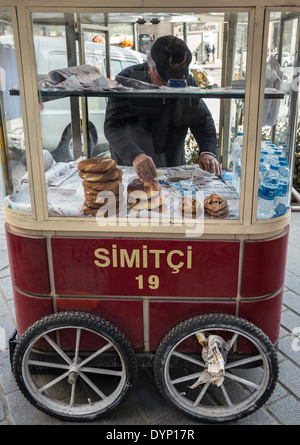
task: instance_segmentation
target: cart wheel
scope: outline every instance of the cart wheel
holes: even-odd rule
[[[48,316],[34,323],[22,336],[16,347],[13,358],[13,369],[14,375],[20,389],[26,398],[35,406],[47,413],[63,420],[86,421],[94,420],[118,405],[124,397],[130,387],[134,384],[137,374],[137,363],[133,349],[123,334],[114,326],[105,320],[90,314],[79,312],[63,312]]]
[[[174,327],[165,337],[158,348],[154,363],[154,372],[156,384],[164,397],[176,407],[188,415],[201,421],[211,423],[220,423],[240,419],[252,413],[258,409],[268,400],[274,389],[278,376],[279,369],[276,350],[270,340],[258,327],[247,321],[237,317],[221,314],[209,314],[189,319]],[[225,377],[223,383],[219,386],[209,382],[197,385],[196,381],[207,367],[202,358],[202,348],[195,334],[200,332],[204,333],[207,339],[209,335],[218,335],[225,340],[230,351],[225,359]],[[237,342],[251,348],[251,354],[239,354],[233,352]],[[184,352],[188,350],[196,351],[196,353]]]

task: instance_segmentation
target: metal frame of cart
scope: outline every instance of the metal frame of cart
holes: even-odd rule
[[[283,1],[233,0],[226,5],[217,0],[212,0],[199,6],[192,0],[182,9],[180,2],[167,2],[162,9],[156,1],[126,3],[116,0],[99,2],[95,0],[66,2],[63,7],[57,1],[17,0],[9,6],[6,0],[0,0],[0,12],[8,11],[12,17],[20,85],[18,89],[22,104],[32,211],[31,215],[4,208],[18,331],[11,341],[13,351],[12,366],[20,388],[29,401],[44,411],[65,420],[93,420],[117,406],[135,381],[138,366],[154,364],[156,382],[163,395],[180,410],[200,421],[223,422],[244,417],[263,405],[274,389],[278,373],[276,346],[279,333],[290,213],[271,220],[261,221],[256,219],[259,160],[263,107],[268,24],[271,11],[300,13],[300,9]],[[149,230],[142,219],[136,227],[120,219],[102,229],[94,218],[68,217],[49,217],[48,210],[39,119],[39,93],[37,87],[31,26],[31,12],[112,12],[117,11],[166,12],[171,8],[179,12],[245,12],[249,13],[248,32],[247,75],[245,92],[235,94],[245,100],[244,133],[245,148],[242,166],[239,219],[235,220],[207,220],[200,240],[186,235],[186,227],[170,220],[170,225],[157,224]],[[236,403],[223,381],[208,398],[209,381],[198,381],[207,367],[198,351],[214,333],[225,341],[221,344],[225,359],[225,375],[231,383],[246,387],[248,394]],[[258,380],[243,377],[243,372],[254,366],[262,371]],[[86,398],[78,391],[79,381],[91,394]],[[104,389],[98,381],[99,375],[107,384]],[[260,266],[265,264],[267,268],[262,275]],[[204,94],[215,96],[212,90]],[[233,372],[238,367],[242,375]],[[172,372],[179,369],[183,372],[177,374]]]

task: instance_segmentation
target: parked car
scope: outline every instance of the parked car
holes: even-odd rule
[[[193,76],[198,86],[202,87],[213,86],[217,86],[217,85],[214,79],[207,71],[207,70],[200,65],[196,63],[191,63],[189,66],[189,70],[190,72]]]
[[[291,83],[292,82],[291,78],[284,73],[283,72],[282,79],[281,90],[285,93],[290,93]]]
[[[295,65],[294,64],[294,57],[292,56],[287,52],[282,52],[281,57],[281,66],[286,67]],[[274,58],[278,59],[278,53],[276,52],[272,52],[271,54],[270,52],[267,58],[267,63],[271,58],[272,57],[276,57]]]
[[[70,99],[67,97],[42,103],[40,111],[43,148],[51,152],[54,158],[58,161],[62,160],[66,161],[71,159],[73,154],[71,120]],[[44,77],[51,71],[56,69],[68,67],[67,61],[66,40],[61,38],[52,37],[36,36],[34,40],[37,75]],[[108,150],[108,143],[104,135],[103,129],[106,107],[106,98],[96,97],[90,97],[88,100],[88,111],[89,145],[90,154],[95,155]],[[110,46],[111,72],[112,79],[123,69],[131,65],[141,63],[147,59],[145,55],[128,48]],[[97,66],[101,73],[106,76],[107,74],[106,68],[107,63],[105,49],[105,45],[93,42],[85,42],[85,63],[90,65]],[[22,140],[19,124],[11,123],[10,127],[13,131],[18,128],[18,133],[8,134],[8,139],[13,142],[12,148],[24,148],[24,139]],[[95,154],[96,144],[98,152]]]

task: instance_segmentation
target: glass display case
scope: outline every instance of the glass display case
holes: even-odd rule
[[[18,49],[18,42],[16,42],[13,32],[12,16],[9,10],[0,12],[1,31],[0,40],[0,127],[1,167],[0,173],[1,183],[1,194],[10,196],[16,190],[20,191],[21,196],[24,192],[26,197],[25,211],[32,215],[31,200],[31,194],[29,186],[29,177],[27,169],[27,163],[25,147],[25,134],[20,97],[10,95],[10,89],[14,86],[20,86],[20,80],[16,52]]]
[[[252,195],[253,204],[257,200],[257,213],[246,200],[246,173],[250,167],[246,158],[251,159],[255,150],[261,150],[261,170],[265,172],[274,160],[269,152],[276,151],[276,163],[289,162],[281,168],[287,175],[291,168],[293,139],[295,131],[295,112],[290,111],[297,101],[297,91],[293,89],[296,79],[292,73],[297,56],[298,13],[270,12],[265,20],[268,27],[268,41],[261,49],[261,63],[266,69],[265,79],[261,80],[260,108],[256,112],[262,114],[262,124],[258,121],[255,126],[262,125],[261,138],[256,149],[250,141],[253,134],[249,105],[252,101],[254,77],[250,74],[255,64],[253,26],[255,18],[254,10],[245,8],[244,12],[220,11],[141,12],[120,13],[112,12],[41,12],[35,8],[27,13],[26,29],[31,42],[28,56],[35,61],[30,70],[33,96],[38,103],[34,104],[35,128],[39,165],[44,170],[45,180],[40,186],[43,196],[40,211],[46,219],[58,216],[84,218],[84,190],[77,166],[80,159],[117,156],[112,151],[112,141],[106,138],[105,124],[107,105],[110,101],[127,101],[137,114],[146,112],[140,106],[142,102],[155,104],[157,115],[156,120],[162,122],[166,113],[157,105],[160,100],[170,104],[174,128],[184,122],[186,129],[183,152],[180,160],[166,160],[165,148],[159,147],[160,154],[152,154],[157,167],[158,178],[164,192],[164,210],[159,206],[155,216],[175,226],[174,221],[182,219],[178,206],[179,198],[197,192],[203,208],[205,199],[215,193],[228,201],[229,210],[224,219],[231,222],[244,220],[246,208],[251,221],[282,216],[288,212],[290,193],[290,180],[284,198],[268,199],[261,194],[262,173],[255,173],[258,192]],[[131,67],[146,64],[151,50],[145,47],[139,52],[140,36],[147,32],[154,41],[164,34],[176,36],[184,40],[191,51],[192,58],[189,68],[189,77],[193,79],[186,88],[162,87],[154,89],[146,78],[147,85],[122,85],[118,76]],[[8,114],[6,133],[8,141],[16,141],[3,152],[19,157],[18,166],[23,165],[23,171],[6,162],[5,178],[11,170],[22,185],[16,188],[7,183],[6,208],[33,213],[27,181],[30,171],[26,171],[25,140],[24,132],[19,125],[21,118]],[[202,104],[213,123],[218,145],[214,153],[222,169],[222,176],[199,168],[199,153],[207,151],[209,143],[199,136],[206,128],[195,128],[195,111],[191,108],[187,117],[187,102]],[[93,77],[79,80],[76,72],[69,78],[53,79],[59,70],[84,66],[94,69]],[[128,156],[118,153],[117,164],[123,171],[123,191],[136,173]],[[8,113],[12,101],[20,103],[22,80],[10,81],[6,93]],[[5,28],[1,46],[16,56],[11,25]],[[136,143],[141,153],[145,151],[145,140],[153,138],[153,128],[140,140],[134,128],[130,143]],[[200,220],[208,223],[225,222],[208,216],[203,210]],[[126,202],[116,216],[128,219]],[[150,218],[149,212],[136,212],[135,216]],[[271,209],[269,213],[259,211],[266,203]],[[118,147],[117,152],[128,150],[123,136],[124,147]],[[6,23],[8,11],[2,13],[2,23]],[[281,131],[288,125],[289,131]],[[291,39],[287,41],[288,32]]]
[[[268,400],[274,389],[279,371],[276,347],[279,337],[289,230],[291,183],[298,107],[300,52],[300,8],[281,0],[233,0],[227,3],[216,0],[181,3],[167,0],[162,7],[157,1],[87,0],[59,1],[45,0],[0,0],[0,112],[1,186],[4,192],[4,216],[16,316],[16,330],[10,340],[12,368],[20,390],[34,406],[63,420],[92,421],[118,405],[134,383],[138,366],[154,366],[154,377],[160,393],[181,411],[201,422],[231,422],[253,413]],[[217,352],[218,369],[212,372],[206,351]]]

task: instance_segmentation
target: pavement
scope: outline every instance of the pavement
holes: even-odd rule
[[[291,216],[289,244],[285,284],[278,355],[280,364],[279,380],[271,397],[265,405],[253,414],[241,420],[231,423],[231,425],[300,425],[300,212],[294,211]],[[15,327],[15,314],[4,230],[4,219],[1,205],[0,216],[0,335],[0,380],[0,425],[63,425],[70,424],[51,417],[32,406],[23,396],[16,385],[11,371],[8,346],[8,340]],[[154,428],[158,426],[172,426],[176,428],[183,426],[195,427],[200,423],[187,417],[182,413],[175,410],[164,401],[158,391],[154,382],[152,368],[140,368],[137,383],[129,392],[121,404],[104,418],[90,423],[96,425],[123,427],[137,428],[142,425]]]

